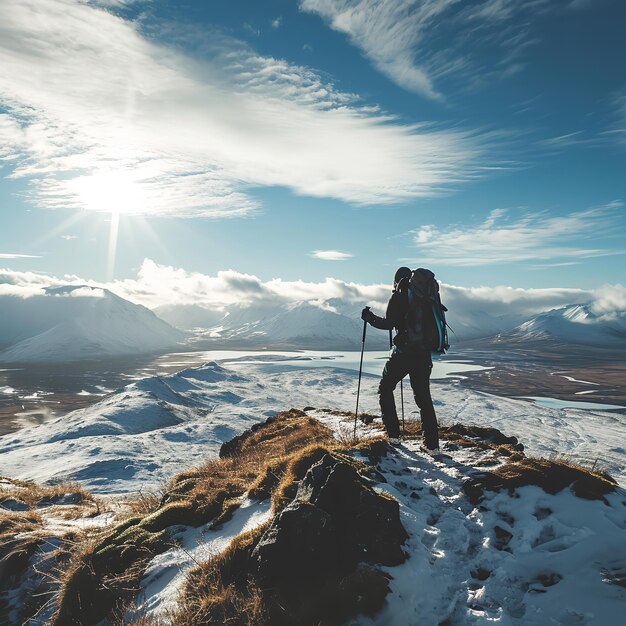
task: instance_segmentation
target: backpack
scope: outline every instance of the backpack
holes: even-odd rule
[[[448,310],[441,302],[438,283],[435,279],[434,273],[424,268],[418,268],[412,272],[407,288],[408,309],[405,315],[405,331],[403,335],[401,348],[412,350],[427,350],[443,354],[449,347],[446,318],[444,313]]]

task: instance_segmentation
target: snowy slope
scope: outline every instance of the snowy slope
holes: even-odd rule
[[[522,487],[515,491],[487,492],[480,504],[470,503],[462,488],[467,479],[480,479],[487,460],[485,451],[477,448],[450,450],[447,458],[433,460],[421,451],[417,441],[405,441],[376,466],[384,478],[376,487],[397,499],[400,504],[401,520],[409,535],[405,548],[411,557],[399,567],[384,568],[392,578],[385,608],[372,619],[360,617],[359,626],[398,624],[409,626],[479,626],[490,624],[513,626],[575,625],[600,626],[620,624],[626,597],[626,589],[611,581],[626,572],[626,492],[622,489],[605,497],[607,502],[580,499],[568,488],[553,496],[535,486]]]
[[[157,489],[174,474],[217,453],[220,444],[264,417],[292,407],[312,406],[354,410],[358,372],[328,367],[310,369],[285,366],[270,361],[266,367],[263,363],[230,364],[228,369],[214,363],[162,377],[147,378],[116,391],[95,404],[49,422],[0,437],[0,475],[44,481],[77,480],[98,493],[113,493]],[[524,400],[508,399],[466,389],[452,379],[432,382],[432,391],[439,420],[443,424],[461,423],[494,426],[524,442],[530,454],[548,457],[558,454],[589,465],[598,459],[598,465],[626,485],[626,449],[623,443],[626,416],[616,412],[545,408]],[[377,377],[365,374],[361,385],[360,410],[378,414]],[[406,419],[416,419],[416,407],[405,393]]]
[[[495,316],[485,311],[475,310],[459,312],[452,310],[446,314],[449,325],[453,330],[450,334],[450,338],[452,342],[490,337],[502,333],[509,331],[524,321],[524,317],[517,315]]]
[[[192,304],[186,305],[166,304],[153,309],[153,312],[160,318],[176,328],[185,331],[192,330],[198,328],[207,329],[218,325],[224,316],[226,312]]]
[[[466,480],[478,478],[495,464],[491,449],[448,447],[449,457],[436,460],[424,454],[416,441],[405,441],[377,463],[380,479],[374,486],[399,500],[401,520],[409,535],[405,546],[410,558],[400,566],[387,568],[391,590],[382,612],[373,618],[358,617],[358,625],[457,626],[543,626],[549,624],[600,626],[620,624],[626,592],[616,581],[626,573],[626,494],[622,488],[602,501],[580,500],[568,488],[553,496],[536,487],[524,487],[515,491],[487,492],[479,504],[471,502],[462,489]],[[357,373],[334,368],[299,369],[270,362],[231,364],[228,369],[213,363],[161,377],[146,378],[118,390],[92,406],[47,423],[0,437],[0,474],[46,482],[76,480],[98,494],[158,491],[172,475],[217,454],[222,442],[281,409],[307,406],[353,409]],[[527,454],[589,462],[595,461],[626,486],[626,451],[623,440],[626,416],[616,412],[544,408],[522,400],[507,399],[462,388],[454,379],[432,382],[433,397],[440,422],[493,426],[525,443]],[[272,515],[268,504],[244,498],[234,516],[220,528],[178,526],[172,529],[172,548],[154,557],[146,568],[136,606],[150,618],[164,618],[174,608],[188,568],[224,550],[234,537],[266,521]],[[328,425],[342,442],[351,440],[353,420],[308,408],[307,413]],[[376,412],[378,376],[363,376],[360,405],[363,411]],[[379,420],[369,427],[358,422],[359,436],[377,435],[382,430]],[[406,399],[406,420],[415,419],[415,407]]]
[[[0,362],[56,362],[75,361],[120,355],[152,352],[171,347],[184,338],[184,334],[170,326],[145,307],[131,303],[106,290],[82,286],[69,286],[45,290],[45,295],[21,299],[19,303],[11,302],[13,311],[21,310],[25,315],[23,324],[14,315],[9,322],[13,325],[14,337],[27,336],[0,353]],[[4,327],[4,337],[8,335],[9,320],[4,320],[0,325]],[[29,318],[27,314],[34,310],[38,313]],[[47,327],[41,328],[43,320],[47,320]]]
[[[306,302],[298,302],[280,306],[268,305],[256,305],[249,307],[232,306],[215,331],[223,341],[246,340],[265,345],[272,344],[288,344],[304,348],[329,349],[345,349],[354,348],[360,345],[362,333],[362,323],[358,316],[351,317],[315,306]]]
[[[594,313],[589,305],[572,305],[540,314],[521,324],[511,331],[500,336],[500,340],[520,341],[550,339],[578,344],[589,344],[601,346],[607,346],[626,345],[626,316],[601,316]]]

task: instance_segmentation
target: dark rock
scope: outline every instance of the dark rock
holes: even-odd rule
[[[487,579],[491,575],[490,571],[484,568],[480,567],[476,568],[478,569],[473,570],[470,572],[472,577],[477,580],[483,581]]]
[[[0,509],[8,510],[15,512],[24,512],[29,510],[29,506],[21,500],[11,497],[9,497],[0,502]]]
[[[354,562],[363,561],[393,566],[404,562],[406,557],[401,548],[408,536],[400,521],[398,502],[375,492],[365,484],[354,467],[338,460],[328,454],[311,467],[301,482],[295,500],[311,503],[322,509],[330,515],[340,534],[343,560]]]
[[[252,553],[252,557],[256,562],[260,577],[267,584],[277,584],[295,579],[317,578],[329,571],[336,571],[338,564],[338,538],[336,529],[329,514],[320,508],[305,502],[294,502],[277,515],[271,525],[263,535]]]
[[[511,551],[508,545],[513,536],[511,532],[510,532],[498,525],[495,525],[494,530],[496,539],[494,543],[496,549],[500,550]]]

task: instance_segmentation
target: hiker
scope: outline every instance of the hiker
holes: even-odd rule
[[[393,350],[384,368],[378,390],[382,417],[390,442],[394,444],[399,443],[400,429],[393,392],[399,382],[408,374],[415,401],[419,407],[424,439],[423,448],[431,454],[439,454],[438,426],[430,392],[429,382],[432,365],[431,349],[443,352],[448,346],[445,331],[445,317],[443,317],[443,326],[439,328],[439,343],[438,348],[429,338],[432,330],[426,326],[432,325],[430,303],[437,302],[441,310],[447,310],[440,303],[437,284],[433,273],[422,268],[412,271],[406,267],[400,267],[395,274],[393,292],[388,303],[385,317],[380,317],[371,312],[368,306],[362,310],[361,318],[375,328],[392,331],[394,327],[398,331],[393,340]],[[430,300],[422,296],[430,290],[435,294]]]

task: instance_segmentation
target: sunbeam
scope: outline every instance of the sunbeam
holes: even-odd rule
[[[119,227],[120,213],[114,210],[111,215],[107,261],[107,279],[112,281],[115,265],[115,260]]]

